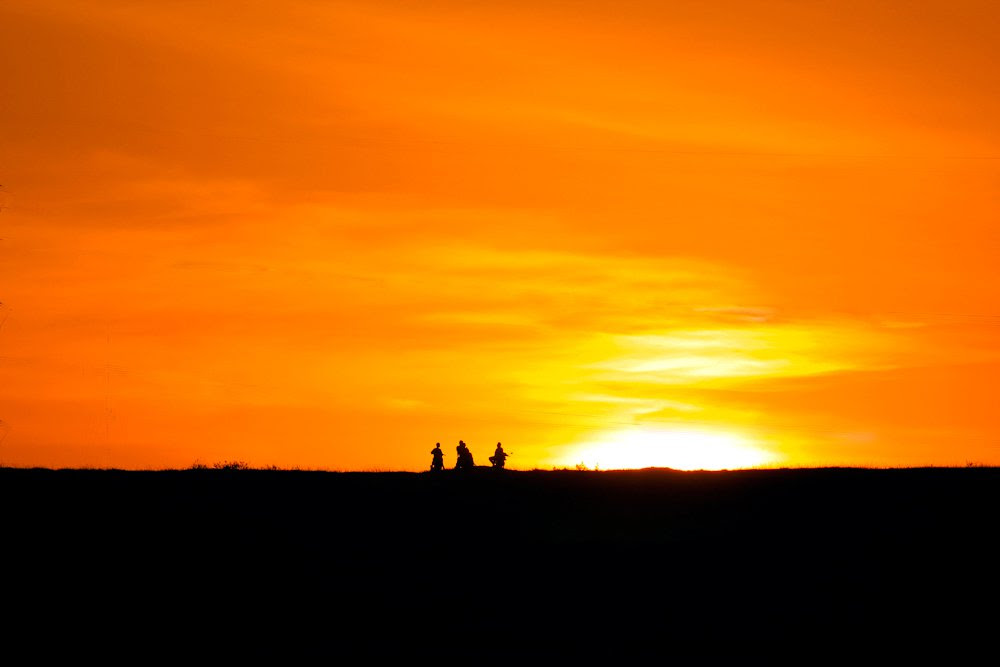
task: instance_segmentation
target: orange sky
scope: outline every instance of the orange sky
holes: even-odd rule
[[[481,464],[502,440],[513,468],[667,466],[1000,464],[1000,68],[1000,5],[992,0],[563,2],[545,0],[493,2],[66,2],[6,0],[0,6],[0,303],[0,464],[12,466],[162,468],[237,459],[253,465],[348,470],[424,470],[434,442],[441,442],[450,468],[461,437]]]

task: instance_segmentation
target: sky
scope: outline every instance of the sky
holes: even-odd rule
[[[1000,4],[990,0],[520,1],[94,1],[4,0],[0,13],[0,465],[156,469],[239,461],[258,467],[372,471],[426,471],[436,441],[451,468],[461,438],[481,466],[501,441],[512,469],[1000,465],[1000,67]]]

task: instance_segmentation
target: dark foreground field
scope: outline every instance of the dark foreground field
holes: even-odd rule
[[[774,656],[802,650],[800,665],[840,652],[863,658],[895,658],[941,651],[958,656],[992,646],[997,635],[1000,469],[828,469],[681,473],[667,470],[612,472],[474,470],[467,474],[199,470],[150,472],[7,469],[0,469],[2,510],[3,646],[10,652],[19,644],[44,655],[123,657],[140,664],[155,657],[203,661],[254,658],[283,664],[314,658],[329,661],[455,657],[471,665],[506,659],[629,663],[641,658],[667,662],[678,656]]]

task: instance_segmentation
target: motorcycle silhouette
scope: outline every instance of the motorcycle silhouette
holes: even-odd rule
[[[512,452],[504,452],[503,454],[499,455],[490,456],[489,459],[492,468],[497,469],[504,469],[505,467],[506,458],[512,455]]]

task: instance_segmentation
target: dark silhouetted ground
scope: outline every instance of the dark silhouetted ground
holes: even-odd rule
[[[202,661],[255,659],[284,664],[315,661],[441,658],[471,664],[541,660],[559,664],[668,662],[675,657],[798,657],[807,665],[836,654],[883,660],[944,652],[954,658],[992,644],[997,633],[999,468],[773,470],[687,473],[665,470],[615,472],[474,470],[464,474],[211,470],[157,471],[31,470],[0,468],[3,517],[4,645],[93,656]]]

